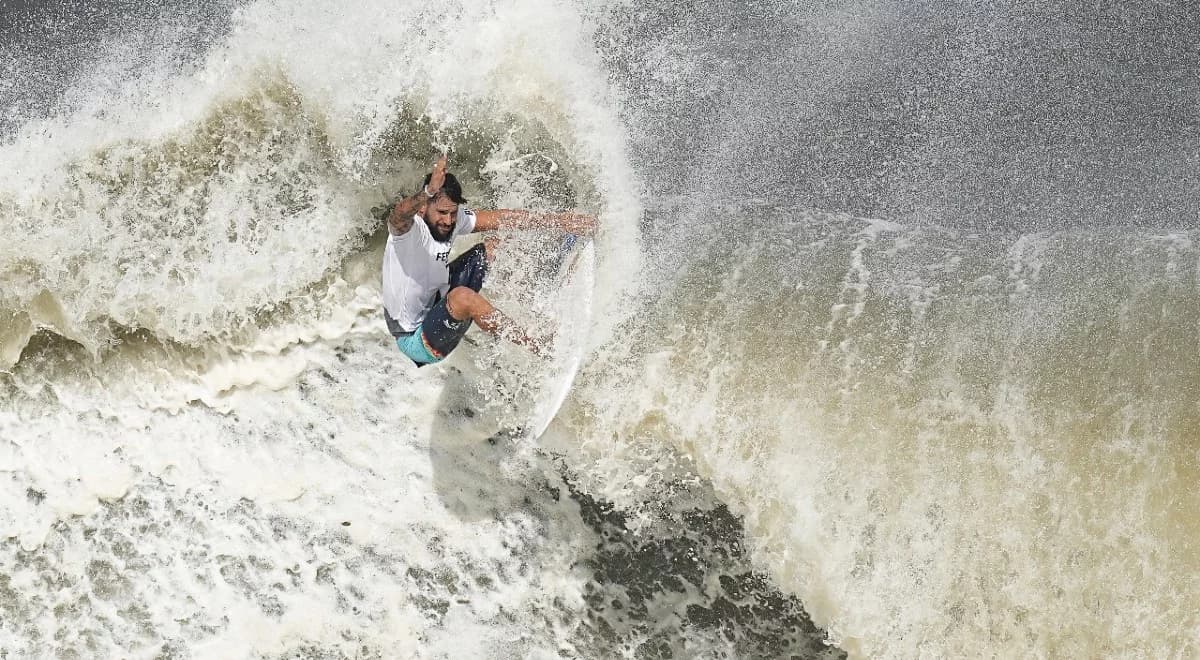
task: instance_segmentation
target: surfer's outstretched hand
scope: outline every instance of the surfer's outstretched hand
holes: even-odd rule
[[[426,193],[430,196],[436,196],[444,184],[447,167],[448,155],[443,153],[433,166],[430,181],[427,187]]]
[[[554,223],[560,228],[572,233],[582,235],[589,236],[595,233],[597,223],[597,219],[595,215],[577,212],[566,212],[558,215]]]

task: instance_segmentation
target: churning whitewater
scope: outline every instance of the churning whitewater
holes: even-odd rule
[[[185,3],[185,7],[6,8],[0,141],[0,658],[486,658],[1185,657],[1200,653],[1199,491],[1200,465],[1200,231],[1196,230],[1195,145],[1195,56],[1175,21],[1099,8],[942,7],[940,3],[577,3],[555,0],[422,3],[259,0]],[[597,216],[588,326],[569,330],[585,359],[563,406],[540,438],[524,431],[544,401],[542,360],[476,330],[443,364],[418,370],[396,350],[381,315],[379,270],[386,234],[376,211],[399,191],[410,194],[443,151],[475,207],[583,211]],[[487,293],[523,324],[535,325],[572,303],[545,291],[562,235],[531,231],[505,233]]]

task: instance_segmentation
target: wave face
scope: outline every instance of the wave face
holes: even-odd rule
[[[652,377],[610,423],[626,430],[619,436],[665,439],[689,457],[745,522],[758,557],[844,649],[861,657],[967,657],[996,654],[1058,657],[1188,655],[1197,647],[1190,613],[1200,598],[1194,553],[1198,417],[1194,396],[1200,384],[1196,234],[1113,231],[1028,234],[1006,240],[947,230],[913,229],[885,222],[768,209],[754,213],[773,229],[725,236],[713,242],[670,294],[680,307],[644,339]],[[610,443],[602,453],[627,451]]]
[[[1188,6],[1084,14],[1065,3],[947,7],[940,3],[582,3],[512,0],[442,5],[260,1],[133,7],[120,2],[58,9],[15,8],[2,45],[0,136],[0,469],[0,648],[24,656],[289,657],[1155,657],[1197,655],[1196,517],[1200,282],[1194,167],[1195,110],[1181,100],[1194,83]],[[398,356],[379,315],[380,205],[413,186],[443,148],[474,206],[589,210],[600,217],[588,355],[566,404],[540,441],[523,439],[543,368],[523,350],[476,333],[441,366],[417,371]],[[487,290],[505,311],[533,326],[560,236],[507,233]]]

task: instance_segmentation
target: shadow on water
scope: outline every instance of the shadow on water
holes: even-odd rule
[[[467,523],[502,518],[526,505],[532,488],[505,469],[505,462],[512,457],[514,447],[504,436],[495,418],[485,413],[477,370],[468,364],[471,356],[461,349],[442,364],[431,368],[444,370],[443,391],[438,403],[429,436],[434,488],[449,511]]]
[[[429,434],[434,487],[447,509],[467,524],[503,519],[520,511],[570,534],[582,535],[586,554],[573,558],[572,565],[586,575],[583,587],[584,615],[572,623],[572,643],[586,657],[629,657],[649,659],[688,657],[833,659],[845,656],[840,650],[826,645],[824,632],[813,625],[799,600],[778,590],[766,575],[754,569],[743,544],[743,523],[705,486],[678,487],[647,507],[656,512],[656,524],[632,529],[624,513],[609,503],[577,489],[565,462],[509,432],[481,389],[496,384],[478,366],[479,346],[468,346],[436,368],[444,370],[443,389]],[[488,368],[503,369],[503,361]],[[524,560],[537,564],[536,556]]]

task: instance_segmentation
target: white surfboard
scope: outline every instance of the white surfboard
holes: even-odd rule
[[[551,312],[557,323],[551,359],[535,398],[527,429],[531,438],[538,439],[557,415],[571,390],[583,360],[591,318],[595,259],[591,241],[580,241],[570,247],[555,282],[554,303]]]

